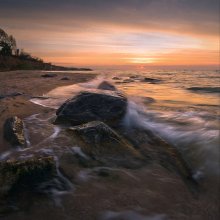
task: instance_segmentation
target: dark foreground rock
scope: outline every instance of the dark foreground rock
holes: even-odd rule
[[[153,163],[158,163],[164,167],[172,172],[173,171],[177,173],[181,176],[183,180],[188,186],[191,191],[196,192],[198,189],[198,183],[193,177],[194,172],[193,171],[189,164],[176,147],[171,145],[164,140],[156,134],[151,131],[147,129],[135,128],[121,132],[126,137],[140,153],[146,157],[150,161]]]
[[[101,82],[97,88],[99,89],[106,90],[116,91],[117,90],[116,87],[107,81],[102,81],[104,82]]]
[[[122,137],[117,134],[114,130],[104,123],[99,121],[94,121],[79,126],[73,127],[68,130],[73,137],[77,144],[81,147],[83,152],[88,155],[93,159],[97,160],[105,165],[117,166],[121,166],[129,168],[135,168],[140,166],[143,162],[143,158],[135,148]]]
[[[56,166],[53,157],[40,157],[42,158],[37,158],[24,160],[20,161],[8,161],[0,162],[0,196],[6,196],[10,194],[15,192],[24,190],[29,189],[34,192],[34,188],[38,186],[39,183],[46,181],[52,178],[56,173]]]
[[[7,141],[11,143],[12,146],[18,146],[25,147],[26,145],[26,141],[24,131],[24,125],[22,120],[16,116],[9,118],[5,121],[4,128],[4,137]]]
[[[127,99],[124,95],[119,92],[113,91],[103,91],[102,93],[94,92],[81,92],[73,98],[68,100],[58,109],[56,113],[57,117],[54,123],[69,123],[73,125],[78,125],[86,123],[92,121],[99,120],[104,122],[110,125],[117,125],[124,115],[125,115],[127,106]]]
[[[56,77],[58,75],[54,73],[47,73],[42,75],[41,76],[41,77],[48,78]]]

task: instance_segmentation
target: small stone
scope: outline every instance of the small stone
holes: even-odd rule
[[[41,77],[48,78],[56,77],[58,75],[54,73],[47,73],[42,75],[41,76]]]
[[[97,86],[98,89],[107,90],[116,91],[117,90],[115,86],[111,84],[107,81],[102,81],[104,82],[100,83],[98,87]]]
[[[62,77],[61,80],[70,80],[70,78],[66,77]]]
[[[12,146],[18,146],[25,147],[26,145],[26,141],[24,131],[24,124],[22,120],[19,117],[15,116],[10,118],[9,118],[5,121],[4,126],[4,137],[7,141],[11,143]]]

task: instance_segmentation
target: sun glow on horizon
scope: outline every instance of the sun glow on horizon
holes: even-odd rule
[[[137,57],[135,58],[129,58],[130,63],[137,64],[144,64],[155,63],[156,59],[155,58],[141,57]]]

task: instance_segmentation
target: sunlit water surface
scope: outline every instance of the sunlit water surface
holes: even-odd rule
[[[140,126],[149,128],[160,135],[166,140],[180,149],[180,150],[199,171],[207,170],[214,174],[219,173],[219,159],[220,155],[219,150],[219,87],[220,75],[219,71],[149,71],[125,71],[116,70],[112,71],[101,71],[98,77],[94,80],[87,83],[84,83],[56,88],[45,95],[49,99],[34,99],[33,102],[52,108],[58,108],[66,99],[70,98],[79,92],[85,90],[94,91],[102,80],[107,80],[116,86],[118,90],[123,91],[129,99],[129,104],[126,116],[123,123],[127,126]],[[199,90],[189,90],[193,87],[199,87]],[[150,81],[149,78],[157,80],[155,81]],[[210,88],[215,90],[209,90]]]

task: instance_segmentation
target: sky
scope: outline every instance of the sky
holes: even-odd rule
[[[42,57],[45,61],[64,66],[125,65],[171,65],[218,65],[219,61],[219,0],[61,0],[0,0],[0,27],[16,38],[18,47],[21,48],[35,56]]]

